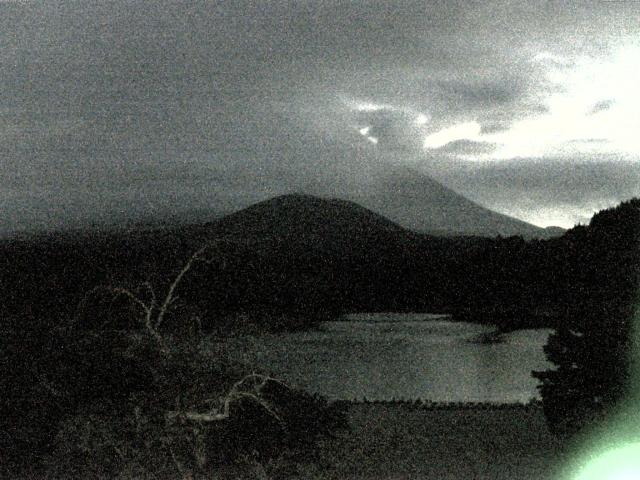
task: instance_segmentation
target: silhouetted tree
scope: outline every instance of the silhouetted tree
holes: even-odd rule
[[[552,254],[564,259],[559,275],[566,281],[557,295],[564,309],[560,325],[550,337],[545,349],[546,356],[557,368],[543,372],[534,372],[534,376],[542,381],[540,388],[545,412],[550,427],[554,432],[571,434],[604,417],[628,394],[632,349],[632,325],[639,283],[640,237],[640,200],[636,199],[622,203],[615,208],[600,212],[594,216],[588,227],[578,227],[569,231],[554,248],[561,250]]]

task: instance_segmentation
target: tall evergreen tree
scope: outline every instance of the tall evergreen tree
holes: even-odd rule
[[[561,248],[560,257],[565,259],[558,274],[564,279],[558,300],[563,309],[561,325],[550,337],[545,350],[548,359],[556,366],[553,370],[533,373],[542,383],[540,387],[545,412],[550,427],[553,431],[571,434],[607,415],[629,392],[632,356],[638,354],[633,348],[633,320],[640,281],[640,199],[632,199],[614,208],[596,213],[588,227],[576,227],[565,234],[562,242],[553,248]]]

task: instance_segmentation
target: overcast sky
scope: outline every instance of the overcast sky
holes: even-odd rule
[[[640,194],[640,5],[634,1],[429,1],[341,2],[327,0],[315,2],[136,2],[0,2],[0,200],[3,230],[62,227],[151,215],[179,214],[201,209],[228,210],[281,193],[304,190],[319,193],[366,187],[371,169],[408,168],[427,174],[480,204],[542,226],[584,223],[594,211]]]

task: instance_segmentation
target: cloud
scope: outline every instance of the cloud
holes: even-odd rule
[[[452,142],[460,140],[474,140],[479,137],[481,130],[481,126],[474,121],[456,124],[430,134],[424,139],[423,145],[426,149],[438,149]]]
[[[593,105],[589,112],[589,114],[594,114],[608,110],[615,104],[615,100],[611,99],[607,100],[603,100],[598,102]]]
[[[487,121],[482,123],[480,133],[481,135],[494,133],[508,130],[511,125],[511,121],[499,120],[493,120]]]
[[[497,147],[497,145],[489,142],[461,139],[463,140],[455,140],[435,150],[436,153],[462,155],[467,157],[472,156],[484,156],[493,153]]]
[[[311,185],[366,188],[366,168],[384,169],[384,163],[427,164],[441,155],[440,170],[464,179],[468,168],[459,155],[492,155],[489,144],[509,144],[514,152],[531,157],[529,143],[551,145],[557,130],[573,123],[560,115],[533,125],[525,121],[558,112],[547,94],[580,93],[580,79],[592,72],[576,59],[589,59],[619,79],[632,63],[632,49],[609,64],[605,61],[614,46],[640,33],[631,2],[586,2],[566,8],[553,4],[537,5],[532,2],[401,1],[341,2],[330,0],[319,2],[168,2],[147,3],[118,0],[105,4],[81,2],[0,2],[0,31],[4,33],[0,64],[12,67],[0,69],[1,183],[12,190],[0,191],[0,201],[20,199],[20,208],[6,218],[6,224],[46,223],[47,212],[55,212],[62,225],[66,211],[71,218],[126,214],[126,209],[156,212],[172,203],[177,210],[227,201],[239,206],[263,196]],[[631,81],[609,84],[578,102],[583,113],[591,111],[594,123],[565,136],[567,145],[576,140],[604,138],[626,152],[637,152],[637,130],[632,120],[638,109],[631,95],[636,87]],[[471,122],[481,126],[470,135],[446,129]],[[506,196],[479,183],[472,190],[503,200]],[[626,191],[626,179],[610,175],[611,191]],[[513,188],[505,205],[528,205]],[[431,141],[443,151],[424,151],[423,142],[432,135]],[[601,99],[616,101],[605,107]],[[552,69],[558,78],[547,78]]]
[[[595,211],[612,206],[626,199],[640,196],[640,162],[632,160],[622,160],[614,156],[606,157],[592,157],[524,158],[499,162],[468,163],[463,167],[432,172],[440,180],[464,195],[486,206],[542,226],[558,225],[568,227],[591,216]]]
[[[440,96],[444,99],[453,99],[464,104],[470,109],[503,106],[515,102],[521,98],[526,90],[525,79],[517,76],[506,75],[500,78],[467,80],[469,79],[449,80],[438,80],[435,84]]]
[[[547,51],[543,51],[534,55],[532,59],[533,61],[538,62],[545,64],[549,64],[558,67],[567,67],[572,65],[573,63],[569,57],[560,55]]]
[[[352,123],[357,131],[370,142],[388,151],[397,151],[416,152],[420,147],[420,141],[425,132],[430,119],[429,115],[409,107],[405,107],[388,104],[378,104],[371,102],[345,100],[345,104],[350,111],[348,121]]]

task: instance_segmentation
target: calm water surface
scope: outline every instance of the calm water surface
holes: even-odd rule
[[[334,399],[413,399],[418,398],[435,401],[457,401],[524,402],[539,396],[536,388],[537,382],[530,374],[531,370],[544,370],[551,366],[546,360],[542,349],[551,330],[522,330],[505,335],[502,343],[478,343],[478,336],[492,331],[491,327],[474,324],[449,321],[446,316],[422,314],[357,314],[335,321],[324,323],[318,331],[239,337],[224,343],[212,345],[234,360],[241,360],[255,366],[257,370],[266,370],[298,386]]]

